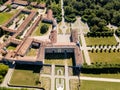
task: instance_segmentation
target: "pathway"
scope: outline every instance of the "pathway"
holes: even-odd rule
[[[61,4],[62,14],[62,21],[60,27],[60,28],[62,31],[65,36],[66,31],[68,28],[65,23],[64,16],[64,11],[63,4],[63,0],[61,0]]]
[[[76,22],[78,22],[78,27],[73,27],[71,28],[76,28],[80,30],[80,36],[82,44],[81,50],[82,49],[83,50],[85,57],[86,62],[89,66],[91,63],[90,58],[86,45],[86,43],[83,30],[85,28],[83,28],[81,23],[80,22],[80,17],[79,19],[78,17]]]
[[[88,77],[80,76],[80,80],[87,80],[94,81],[98,81],[111,82],[119,82],[120,84],[120,79],[108,78],[102,78],[92,77]],[[78,79],[78,77],[72,76],[70,76],[69,79]]]
[[[55,72],[55,65],[52,65],[52,69],[51,78],[51,90],[54,90],[55,86],[55,76],[54,78]]]

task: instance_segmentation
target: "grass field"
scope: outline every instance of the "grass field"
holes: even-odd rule
[[[80,90],[119,90],[120,88],[120,83],[106,82],[92,81],[81,81],[81,85]],[[76,90],[78,89],[74,89],[72,90]]]
[[[39,85],[43,88],[45,89],[43,90],[51,90],[51,79],[47,77],[40,77],[40,79],[41,85]]]
[[[120,55],[119,57],[120,53],[120,52],[114,52],[108,53],[110,52],[105,52],[99,53],[101,52],[95,53],[93,53],[89,52],[90,58],[92,63],[93,62],[101,62],[114,63],[112,64],[116,63],[114,64],[120,64]]]
[[[80,76],[93,77],[106,78],[111,78],[120,79],[120,74],[83,74],[83,72]]]
[[[82,81],[84,80],[80,81],[80,89],[78,89],[79,81],[78,79],[71,79],[70,82],[70,90],[119,90],[120,88],[120,83],[107,82],[93,81]]]
[[[11,79],[10,84],[17,85],[25,85],[32,86],[36,86],[40,87],[40,85],[36,83],[39,79],[39,72],[41,67],[40,66],[30,65],[16,65],[16,66]]]
[[[17,46],[16,44],[11,43],[7,48],[7,50],[15,50]]]
[[[41,26],[45,24],[50,28],[51,26],[51,24],[45,23],[40,22],[38,28],[37,26],[35,30],[32,34],[32,36],[41,36],[45,34],[41,34],[40,31]],[[46,31],[45,35],[47,33]]]
[[[58,75],[64,75],[65,73],[65,67],[63,66],[55,66],[55,74]],[[64,73],[62,74],[58,73],[58,70],[60,70]]]
[[[51,65],[47,66],[48,65],[44,65],[41,72],[39,73],[44,74],[49,74],[50,76],[51,72]]]
[[[49,53],[45,54],[45,62],[43,63],[48,64],[52,64],[59,65],[63,65],[67,64],[69,66],[73,66],[73,60],[71,55],[73,54],[68,54],[66,58],[64,53],[51,53],[47,54]]]
[[[72,66],[73,65],[72,62],[72,58],[70,59],[45,59],[45,63],[44,61],[45,64],[50,64],[61,65],[65,65],[66,62],[68,66]]]
[[[0,25],[5,23],[6,22],[15,14],[16,10],[12,12],[4,12],[0,13]]]
[[[27,54],[25,55],[30,56],[36,56],[37,54],[37,49],[31,48]]]
[[[15,50],[17,48],[13,46],[9,46],[8,45],[7,50]]]
[[[85,37],[86,43],[88,45],[109,45],[107,44],[112,45],[116,45],[117,43],[115,37]]]

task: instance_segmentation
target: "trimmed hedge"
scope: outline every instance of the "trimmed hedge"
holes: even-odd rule
[[[116,73],[120,73],[120,64],[111,64],[103,63],[105,64],[101,63],[94,63],[96,64],[92,63],[91,65],[83,64],[81,70],[82,73],[93,74],[97,74],[106,73],[111,74]]]

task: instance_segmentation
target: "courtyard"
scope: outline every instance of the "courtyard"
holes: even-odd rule
[[[45,62],[43,63],[48,64],[62,65],[74,66],[74,61],[75,63],[74,58],[74,57],[73,53],[67,53],[67,55],[66,55],[63,53],[46,53],[45,56]]]

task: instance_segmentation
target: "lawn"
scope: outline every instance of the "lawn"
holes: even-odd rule
[[[65,67],[63,66],[57,66],[56,64],[55,69],[55,74],[58,75],[64,75],[65,73]],[[60,70],[64,73],[62,74],[61,74],[57,71]]]
[[[80,84],[80,89],[78,89],[79,81],[78,79],[71,79],[70,82],[70,90],[119,90],[120,88],[120,83],[104,82],[100,81],[84,81],[82,80]]]
[[[106,82],[92,81],[81,81],[81,85],[80,90],[119,90],[120,88],[120,83]],[[74,89],[72,90],[76,90],[78,89]]]
[[[74,54],[67,54],[65,58],[65,54],[63,53],[48,53],[46,54],[45,55],[45,62],[43,63],[48,64],[52,64],[59,65],[63,65],[67,64],[69,66],[73,66],[73,62],[72,55]]]
[[[73,64],[72,63],[72,59],[45,59],[45,63],[44,61],[45,64],[50,64],[61,65],[65,65],[66,62],[68,66],[72,66]]]
[[[120,79],[120,74],[83,74],[83,72],[80,76],[93,77],[106,78],[111,78]]]
[[[5,23],[6,22],[14,15],[16,11],[12,11],[14,12],[4,12],[0,13],[0,25]]]
[[[7,48],[7,50],[15,50],[17,46],[16,44],[11,43]]]
[[[51,75],[51,65],[44,65],[42,68],[42,69],[40,73],[42,74],[46,74]]]
[[[17,48],[13,46],[9,46],[8,45],[7,50],[15,50]]]
[[[39,81],[39,73],[41,66],[29,65],[16,65],[16,66],[11,79],[10,84],[15,85],[19,85],[19,86],[23,85],[32,86],[36,86],[40,87],[41,86],[37,83],[35,82]]]
[[[50,28],[51,26],[51,24],[40,22],[38,26],[38,28],[37,26],[35,30],[32,34],[32,36],[41,36],[46,34],[47,32],[45,34],[41,34],[40,31],[41,26],[45,24]]]
[[[117,43],[115,37],[85,37],[86,43],[88,45],[109,45],[107,44],[112,45],[116,45]]]
[[[37,54],[37,49],[31,48],[26,55],[29,56],[36,56]]]
[[[110,52],[112,53],[106,52],[104,52],[100,53],[102,52],[95,53],[89,52],[90,58],[92,63],[93,62],[101,62],[114,63],[112,64],[116,63],[114,64],[120,64],[120,55],[119,57],[120,53],[120,52]]]
[[[51,79],[47,77],[40,77],[41,87],[45,89],[43,90],[51,90]]]

